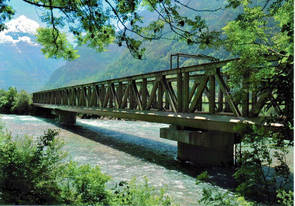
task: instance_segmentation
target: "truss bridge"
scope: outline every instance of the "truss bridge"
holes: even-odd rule
[[[234,144],[238,142],[236,125],[246,123],[255,124],[259,123],[259,116],[270,93],[262,94],[258,96],[256,91],[249,91],[249,85],[242,83],[244,94],[238,99],[234,96],[227,83],[230,77],[224,74],[221,68],[230,62],[238,60],[236,59],[222,60],[208,59],[212,62],[179,68],[179,57],[194,57],[191,55],[175,54],[171,56],[171,68],[166,70],[90,83],[65,87],[37,92],[33,93],[33,106],[40,108],[54,110],[63,124],[75,124],[76,113],[91,114],[128,119],[170,124],[172,126],[160,129],[160,137],[178,142],[178,159],[187,160],[197,164],[208,165],[233,164]],[[172,56],[177,57],[177,67],[172,69]]]

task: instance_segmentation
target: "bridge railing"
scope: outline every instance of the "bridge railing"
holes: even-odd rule
[[[97,82],[54,89],[33,93],[33,103],[38,104],[47,104],[74,107],[78,107],[118,109],[161,111],[184,113],[196,113],[200,112],[204,113],[215,114],[221,113],[236,116],[242,116],[246,117],[253,116],[257,116],[264,105],[265,101],[265,97],[258,98],[253,91],[246,90],[241,102],[234,99],[227,85],[225,76],[220,70],[221,67],[237,59],[231,59],[222,61],[191,66],[137,75]]]

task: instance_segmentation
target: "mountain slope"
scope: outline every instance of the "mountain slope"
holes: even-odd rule
[[[88,48],[84,46],[77,48],[79,50],[78,54],[81,56],[79,58],[73,61],[69,62],[63,66],[54,71],[45,87],[46,88],[54,88],[63,86],[68,85],[73,85],[77,84],[90,82],[99,80],[99,76],[103,75],[106,71],[107,67],[110,63],[115,62],[116,60],[121,54],[123,50],[122,48],[119,48],[114,45],[110,45],[106,51],[98,54],[95,50]]]
[[[6,24],[8,29],[0,33],[0,89],[6,89],[11,86],[15,87],[19,90],[23,89],[29,92],[40,90],[48,80],[53,71],[64,63],[61,61],[50,59],[46,59],[40,50],[41,46],[36,43],[34,34],[39,26],[37,22],[29,19],[24,16],[22,16],[12,20]]]
[[[96,53],[95,50],[87,49],[85,47],[77,48],[81,54],[80,58],[69,63],[55,71],[46,86],[46,88],[53,88],[89,82],[98,81],[132,75],[167,69],[170,67],[169,62],[170,54],[177,53],[202,54],[213,56],[220,59],[228,58],[229,54],[221,49],[219,50],[212,49],[200,50],[197,45],[190,46],[185,43],[187,42],[163,40],[157,40],[159,41],[146,42],[145,45],[146,51],[143,60],[134,59],[126,48],[121,48],[113,44],[107,53]],[[208,22],[210,28],[220,30],[230,18],[232,20],[236,13],[229,11],[227,12],[219,11],[217,12],[206,12],[200,13]],[[195,8],[212,9],[222,7],[223,1],[216,0],[214,1],[189,1],[191,6]],[[181,66],[186,66],[198,63],[201,63],[193,59],[189,59],[181,58],[180,63]],[[154,18],[150,12],[143,13],[144,19],[147,20]],[[188,16],[193,15],[193,11],[185,9],[180,12]],[[170,39],[174,33],[170,32]]]

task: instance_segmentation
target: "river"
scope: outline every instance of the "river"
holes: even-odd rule
[[[59,132],[59,136],[65,143],[63,149],[67,151],[71,159],[82,163],[88,163],[92,165],[98,165],[102,171],[112,177],[112,183],[118,182],[123,180],[128,181],[135,177],[139,182],[143,182],[145,177],[148,179],[149,184],[158,189],[165,187],[168,194],[172,197],[175,202],[185,206],[194,205],[198,205],[198,200],[201,196],[203,187],[214,187],[220,190],[225,190],[231,185],[230,170],[221,168],[212,168],[208,170],[212,180],[216,182],[215,186],[211,185],[207,183],[195,184],[195,177],[206,169],[202,168],[196,168],[189,164],[180,163],[176,160],[177,148],[176,142],[159,138],[159,129],[170,125],[136,121],[88,119],[77,119],[77,124],[74,126],[62,126],[58,124],[53,120],[30,116],[12,115],[0,115],[0,124],[14,136],[23,135],[28,135],[36,137],[42,135],[46,129],[57,129]]]

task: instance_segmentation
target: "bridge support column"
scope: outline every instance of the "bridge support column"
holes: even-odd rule
[[[222,166],[226,166],[233,165],[234,134],[230,133],[213,131],[197,131],[194,129],[180,129],[173,126],[169,128],[160,128],[160,137],[176,141],[178,142],[178,159],[182,161],[189,161],[197,165],[208,166],[213,166],[217,165]]]
[[[71,112],[58,110],[56,112],[57,116],[58,114],[58,119],[61,124],[68,125],[74,125],[76,122],[76,114],[75,112]]]

